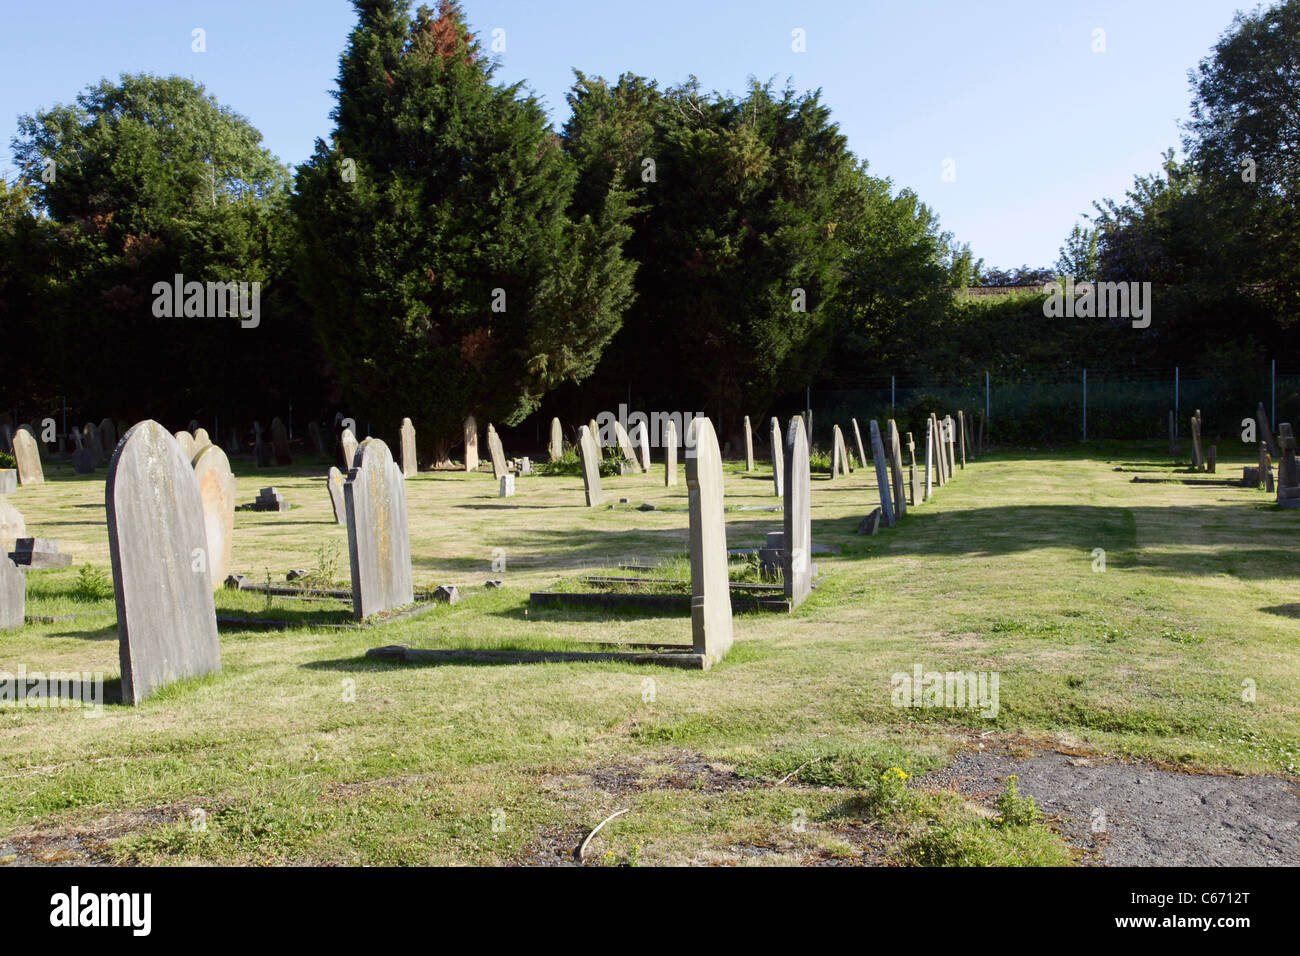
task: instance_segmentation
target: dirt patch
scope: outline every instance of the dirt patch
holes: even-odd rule
[[[1020,794],[1032,796],[1069,842],[1082,852],[1081,862],[1114,866],[1267,866],[1300,864],[1300,787],[1284,777],[1196,774],[1162,768],[1150,763],[1065,752],[1013,753],[1003,745],[986,743],[984,750],[963,750],[948,766],[927,774],[915,784],[926,789],[949,789],[990,805],[1011,774],[1017,775]]]
[[[31,827],[18,830],[0,840],[0,865],[15,866],[104,866],[115,865],[108,852],[112,843],[134,832],[177,823],[186,819],[189,808],[181,804],[171,804],[143,810],[110,815],[85,824],[50,828]]]

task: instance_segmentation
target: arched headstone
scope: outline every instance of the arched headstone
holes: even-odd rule
[[[234,513],[236,502],[236,482],[225,453],[218,447],[209,443],[199,448],[193,460],[193,468],[199,485],[208,549],[207,553],[209,572],[214,589],[223,585],[230,567],[233,538]]]
[[[401,469],[405,478],[418,474],[418,464],[414,426],[410,418],[403,418],[399,431],[400,435]]]
[[[23,486],[32,486],[44,484],[44,479],[38,442],[35,434],[28,425],[21,425],[14,434],[12,440],[17,467],[19,483]]]
[[[354,466],[350,471],[344,485],[351,571],[354,619],[361,620],[378,613],[412,603],[414,599],[404,478],[387,445],[379,438],[367,438],[358,447]]]
[[[559,417],[553,417],[551,422],[550,431],[550,439],[548,449],[550,461],[555,462],[560,461],[563,456],[563,432]]]

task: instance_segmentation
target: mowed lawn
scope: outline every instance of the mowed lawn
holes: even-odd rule
[[[491,473],[424,472],[406,482],[416,588],[457,583],[462,600],[419,618],[365,629],[221,630],[222,675],[172,686],[136,709],[110,703],[96,720],[73,710],[0,710],[0,844],[76,834],[80,851],[108,861],[162,863],[529,863],[565,861],[593,825],[626,808],[591,841],[589,863],[1068,862],[1065,843],[1010,799],[996,810],[915,787],[916,777],[981,739],[1150,759],[1183,769],[1296,775],[1300,760],[1300,511],[1280,511],[1265,493],[1236,487],[1131,482],[1173,473],[1159,443],[994,454],[971,464],[893,528],[862,538],[857,523],[877,503],[873,468],[836,481],[813,475],[813,541],[838,553],[816,555],[821,583],[794,614],[738,614],[733,652],[708,673],[615,663],[398,665],[364,659],[367,648],[399,643],[438,648],[559,648],[615,642],[690,642],[688,617],[529,608],[528,595],[596,568],[679,559],[687,551],[686,479],[665,490],[660,463],[651,475],[605,478],[606,506],[586,510],[578,476],[518,478],[516,497],[499,500]],[[29,573],[28,614],[101,614],[0,634],[0,669],[120,672],[113,603],[72,597],[80,564],[109,568],[102,467],[93,478],[47,465],[48,484],[11,496],[33,534],[56,539],[75,557],[73,569]],[[237,511],[233,567],[259,581],[331,563],[347,578],[347,531],[333,522],[322,461],[260,471],[236,461],[240,503],[274,483],[294,507],[284,514]],[[899,709],[891,703],[891,674],[924,670],[997,672],[1000,700],[995,719],[970,709]],[[728,463],[728,546],[755,547],[782,524],[774,499],[768,462],[750,474]],[[218,613],[265,613],[266,599],[218,592]],[[1223,452],[1217,478],[1239,477],[1242,462]],[[273,613],[302,605],[273,598]],[[344,604],[315,608],[324,620]]]

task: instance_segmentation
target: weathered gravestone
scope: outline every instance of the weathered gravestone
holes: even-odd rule
[[[631,443],[630,438],[622,423],[616,420],[614,426],[617,445],[622,459],[632,465],[634,471],[640,471],[641,467]]]
[[[549,457],[551,462],[559,462],[563,457],[564,452],[563,445],[563,432],[559,417],[553,417],[551,422],[550,431],[550,439],[548,449]]]
[[[772,460],[773,492],[776,497],[784,497],[784,441],[781,431],[778,418],[772,417],[770,423],[770,444]]]
[[[272,461],[271,450],[264,439],[262,426],[255,420],[254,425],[254,453],[255,463],[258,468],[270,467]]]
[[[50,569],[68,567],[72,561],[72,555],[60,552],[59,541],[35,537],[19,537],[15,543],[14,551],[10,555],[19,566],[25,566],[37,569]]]
[[[415,430],[411,420],[408,416],[402,420],[400,428],[400,438],[401,470],[404,477],[410,477],[418,474],[418,465]]]
[[[187,463],[192,461],[195,451],[193,435],[187,431],[182,430],[176,432],[173,436],[178,443],[182,452],[186,456]]]
[[[688,486],[692,593],[691,604],[692,631],[694,652],[702,656],[705,668],[720,660],[727,652],[733,641],[733,629],[725,522],[724,484],[721,456],[713,426],[709,418],[697,417],[692,420],[687,442],[686,477]]]
[[[595,437],[589,426],[582,426],[579,431],[578,449],[583,471],[585,498],[588,507],[593,507],[602,503],[603,499],[600,480],[599,465],[601,458],[601,451],[597,445]]]
[[[292,457],[288,432],[282,420],[277,417],[272,420],[271,427],[273,452],[276,465],[281,466],[292,465]]]
[[[959,410],[957,414],[957,420],[958,438],[960,454],[960,467],[964,470],[966,463],[966,420],[963,411]]]
[[[345,428],[341,435],[340,442],[344,466],[343,470],[345,475],[354,466],[358,443],[353,432],[350,428]]]
[[[895,522],[895,516],[892,500],[891,486],[887,471],[886,457],[882,440],[877,422],[873,419],[869,422],[870,438],[880,501],[885,527],[892,527]]]
[[[888,419],[886,433],[887,453],[892,481],[893,502],[897,518],[906,515],[907,505],[906,481],[903,471],[903,465],[899,433],[896,423],[893,419]]]
[[[678,484],[677,468],[677,453],[679,441],[675,423],[671,417],[664,423],[661,437],[665,450],[665,487],[672,487]]]
[[[78,429],[72,428],[72,436],[75,446],[72,457],[74,473],[79,474],[92,474],[95,469],[95,461],[93,453],[85,446],[82,435]]]
[[[290,510],[289,504],[275,486],[260,489],[258,498],[252,503],[252,509],[257,511],[286,512]]]
[[[0,423],[0,451],[11,455],[13,451],[13,426],[7,422]]]
[[[784,513],[782,570],[784,579],[784,595],[794,608],[800,605],[811,590],[811,523],[810,498],[811,487],[808,443],[802,418],[794,415],[790,422],[784,447]]]
[[[947,473],[950,479],[955,474],[957,465],[956,458],[956,425],[952,416],[948,415],[943,420],[947,457],[946,461],[947,467]]]
[[[394,461],[386,444],[378,438],[366,438],[358,448],[355,467],[351,469],[344,486],[346,503],[354,618],[361,620],[375,614],[412,603],[414,599],[405,485],[400,468]]]
[[[511,474],[505,474],[501,476],[499,483],[499,497],[503,498],[515,495],[515,476]]]
[[[746,455],[746,473],[754,471],[754,459],[752,429],[749,416],[745,414],[743,421]]]
[[[924,485],[924,500],[929,502],[933,493],[933,467],[934,463],[933,450],[933,417],[926,420],[925,478]]]
[[[1216,473],[1217,451],[1217,445],[1209,445],[1206,456],[1206,469],[1208,473]]]
[[[15,433],[12,440],[20,485],[32,486],[44,484],[44,479],[37,437],[29,426],[22,424]]]
[[[26,576],[5,553],[0,552],[0,630],[20,628],[25,624],[25,596]]]
[[[197,457],[204,449],[213,445],[208,433],[204,428],[200,427],[193,433],[194,441],[194,456]]]
[[[853,428],[858,458],[861,465],[865,469],[867,460],[863,440],[858,422],[856,418],[851,418]]]
[[[114,583],[122,680],[122,700],[137,705],[154,691],[178,679],[220,672],[221,662],[207,551],[208,547],[200,489],[193,469],[177,441],[158,423],[149,419],[127,430],[110,463],[106,484],[106,511]]]
[[[474,416],[470,415],[465,420],[463,428],[463,441],[465,448],[465,472],[475,472],[479,466],[479,460],[477,426]]]
[[[1201,470],[1204,460],[1201,443],[1201,422],[1200,411],[1198,408],[1191,419],[1191,434],[1193,446],[1192,470],[1197,471]]]
[[[220,448],[209,443],[198,450],[193,461],[193,468],[199,487],[207,545],[207,563],[212,586],[218,588],[225,579],[229,569],[232,551],[236,485],[227,456]]]
[[[90,451],[96,465],[102,463],[106,458],[104,446],[97,425],[87,422],[83,428],[82,433],[84,446]]]
[[[331,466],[328,473],[327,484],[334,516],[336,523],[340,525],[346,525],[346,506],[343,489],[344,477],[337,467]]]
[[[923,498],[924,490],[918,468],[916,454],[916,445],[913,435],[909,430],[907,434],[907,446],[909,454],[909,504],[915,506],[920,504]]]
[[[6,555],[15,548],[18,539],[27,537],[25,521],[22,515],[8,500],[4,495],[0,495],[0,555]]]
[[[1261,401],[1257,406],[1256,417],[1259,427],[1259,434],[1266,444],[1269,454],[1276,457],[1278,453],[1278,446],[1270,426],[1269,418]]]
[[[487,431],[487,442],[495,479],[499,480],[509,472],[501,441],[493,425],[489,424]]]
[[[1291,424],[1284,422],[1279,424],[1277,436],[1280,452],[1276,485],[1277,502],[1281,508],[1300,508],[1300,468],[1297,464],[1296,453],[1296,443]]]
[[[637,431],[635,439],[635,448],[639,454],[638,463],[642,471],[648,474],[651,467],[651,457],[649,431],[649,425],[643,421],[637,424]]]
[[[833,426],[833,436],[831,478],[833,479],[839,476],[848,476],[851,470],[849,466],[847,449],[840,426],[837,424]]]

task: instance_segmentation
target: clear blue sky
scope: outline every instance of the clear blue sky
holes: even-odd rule
[[[471,28],[485,38],[498,26],[507,32],[499,79],[522,80],[547,103],[557,127],[564,122],[572,67],[611,78],[630,70],[669,85],[695,73],[706,89],[742,92],[750,76],[822,91],[853,150],[898,187],[910,187],[937,211],[944,226],[993,266],[1050,265],[1076,218],[1102,196],[1120,197],[1135,175],[1157,169],[1161,150],[1179,143],[1178,121],[1187,117],[1187,71],[1206,55],[1241,4],[1232,0],[1118,0],[1114,2],[923,0],[883,3],[860,0],[546,0],[464,0]],[[339,55],[356,18],[347,0],[136,0],[6,4],[0,47],[0,129],[5,177],[15,175],[9,147],[18,115],[70,100],[89,83],[127,71],[191,76],[261,129],[268,147],[289,164],[309,157],[315,137],[327,135]],[[191,52],[191,30],[205,29],[207,52]],[[806,53],[790,49],[795,28],[806,30]],[[943,161],[955,159],[956,182],[942,181]],[[1105,30],[1105,52],[1093,53],[1093,30]]]

